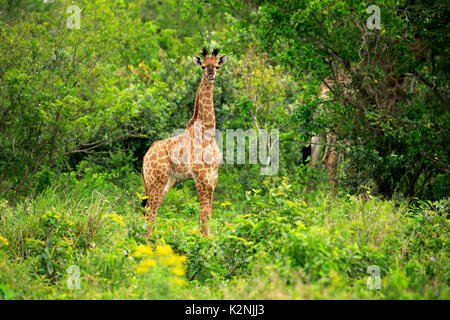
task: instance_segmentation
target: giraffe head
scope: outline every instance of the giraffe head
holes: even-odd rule
[[[208,50],[204,47],[201,55],[203,56],[203,60],[200,56],[194,56],[194,63],[199,66],[203,69],[203,75],[207,80],[212,81],[214,80],[218,69],[225,63],[226,59],[226,55],[224,55],[217,57],[219,50],[215,48],[210,56],[208,56]]]

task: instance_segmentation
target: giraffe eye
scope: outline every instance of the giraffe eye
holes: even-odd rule
[[[217,66],[214,68],[218,69],[221,67]]]
[[[201,68],[203,69],[207,68],[206,67],[202,65]]]

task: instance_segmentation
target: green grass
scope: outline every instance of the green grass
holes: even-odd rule
[[[143,193],[138,174],[129,177],[130,183],[117,187],[102,175],[86,177],[79,181],[72,177],[66,190],[58,182],[43,192],[20,200],[14,206],[0,199],[0,298],[7,299],[448,299],[448,200],[437,203],[419,202],[411,207],[401,201],[387,201],[372,197],[361,199],[343,192],[335,199],[319,187],[308,195],[307,203],[302,199],[302,184],[286,179],[275,178],[253,183],[245,190],[231,174],[224,173],[217,189],[211,222],[212,237],[206,239],[201,235],[197,224],[199,207],[192,183],[180,184],[170,191],[158,214],[151,239],[147,244],[143,237],[147,228],[136,193]],[[369,289],[367,269],[370,265],[380,269],[380,289]],[[72,279],[70,266],[76,266],[80,272],[79,289],[69,289]],[[142,248],[154,252],[146,257],[138,254]],[[170,261],[178,261],[183,271],[175,270]],[[157,252],[170,246],[173,251],[162,255]],[[151,266],[138,269],[151,259]]]

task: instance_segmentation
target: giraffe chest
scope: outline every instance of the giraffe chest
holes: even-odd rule
[[[196,144],[193,139],[187,139],[184,136],[184,139],[177,139],[177,142],[173,147],[171,151],[171,165],[169,174],[179,180],[184,180],[194,178],[196,174],[204,170],[217,170],[222,160],[222,155],[218,147],[214,137],[213,137],[206,141]]]
[[[192,170],[189,165],[177,165],[172,163],[171,167],[170,168],[169,175],[172,176],[178,180],[186,180],[194,178]]]

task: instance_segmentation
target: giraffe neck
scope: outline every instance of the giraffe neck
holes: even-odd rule
[[[213,89],[214,81],[208,81],[203,75],[196,97],[194,109],[194,114],[187,126],[188,127],[192,126],[195,121],[201,121],[204,129],[215,129],[215,123],[216,125],[213,98]]]

